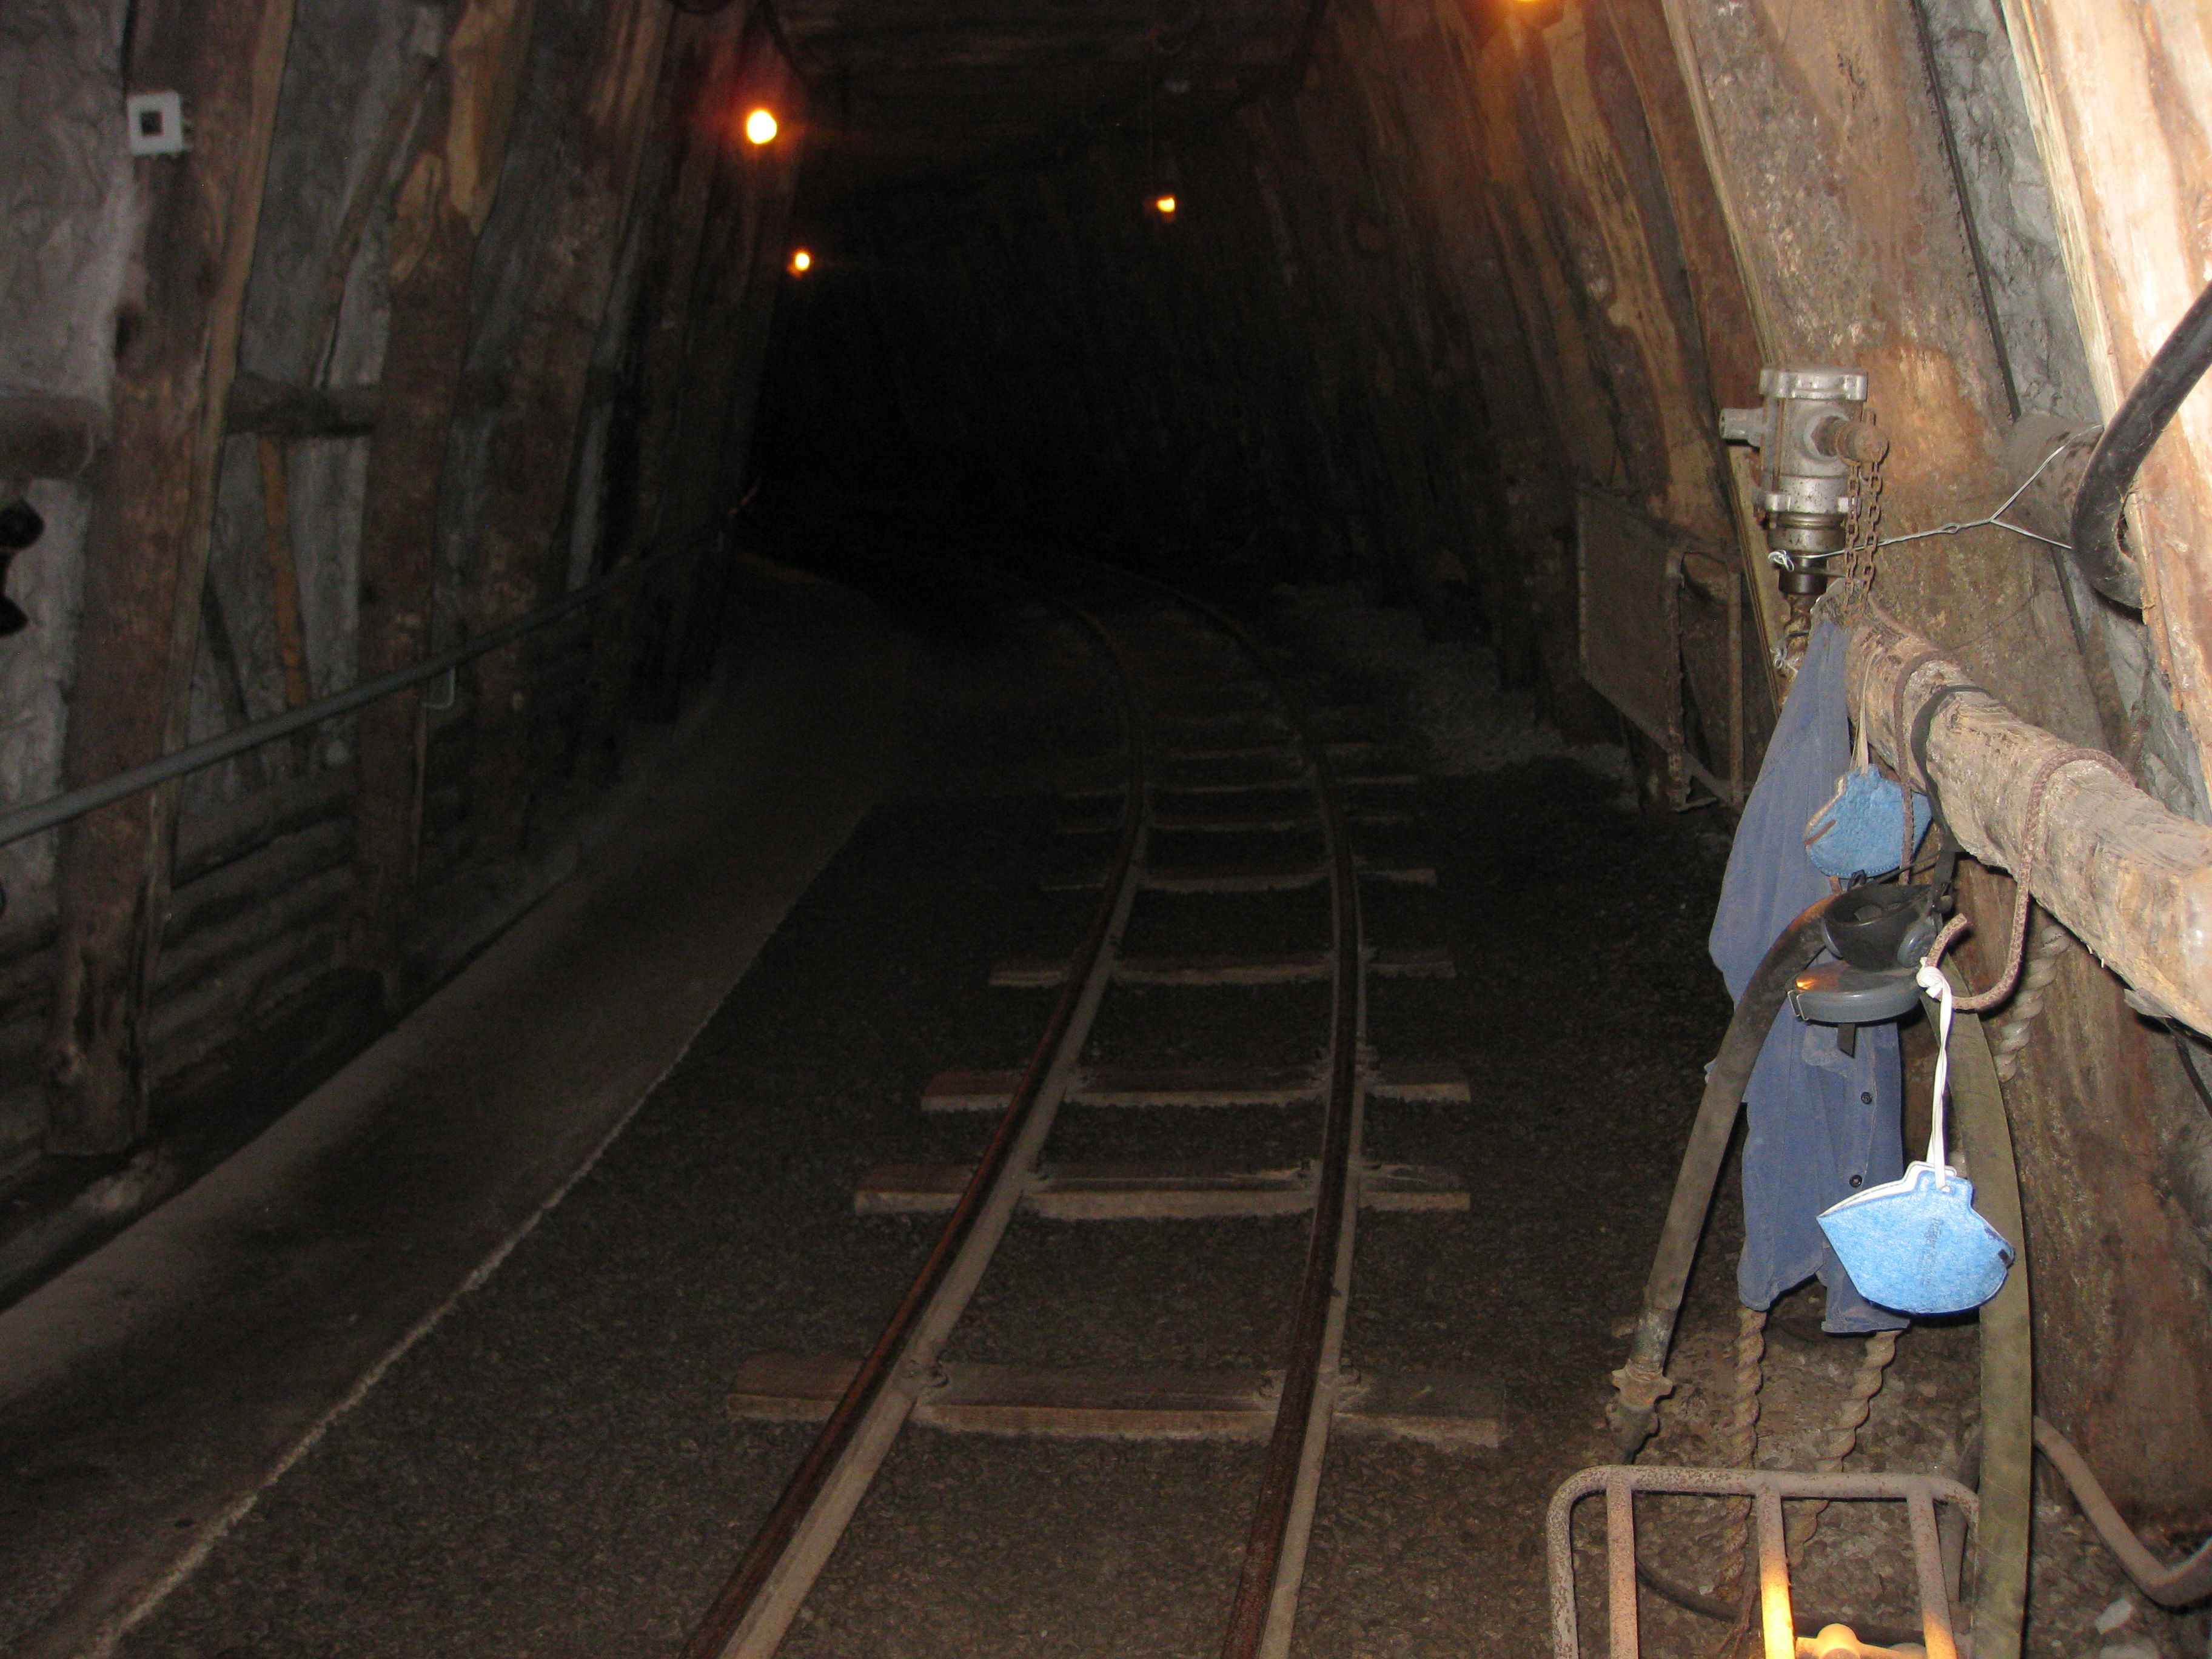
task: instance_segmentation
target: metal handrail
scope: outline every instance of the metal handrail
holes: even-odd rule
[[[101,780],[0,814],[0,846],[6,846],[158,785],[210,766],[445,673],[556,621],[594,599],[617,583],[639,576],[700,544],[691,542],[666,548],[644,558],[621,564],[555,601],[510,620],[459,646],[276,715],[251,723]]]

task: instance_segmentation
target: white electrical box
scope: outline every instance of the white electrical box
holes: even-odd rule
[[[180,155],[187,149],[181,94],[173,91],[131,94],[127,97],[125,108],[128,151],[134,155]]]

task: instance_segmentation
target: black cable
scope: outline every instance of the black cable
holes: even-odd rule
[[[2085,579],[2106,597],[2129,608],[2141,609],[2143,595],[2140,572],[2118,541],[2121,511],[2143,462],[2180,404],[2212,362],[2212,286],[2208,284],[2162,343],[2109,422],[2086,469],[2073,508],[2069,537],[2074,557]]]

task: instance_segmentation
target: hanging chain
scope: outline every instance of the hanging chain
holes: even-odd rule
[[[1841,568],[1830,593],[1839,620],[1861,609],[1875,578],[1882,480],[1881,465],[1878,461],[1849,461],[1851,505],[1846,518],[1846,543],[1840,559]]]

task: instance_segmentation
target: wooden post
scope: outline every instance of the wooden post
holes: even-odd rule
[[[732,218],[743,227],[720,274],[719,319],[695,379],[705,418],[679,475],[677,499],[679,533],[702,538],[712,533],[744,487],[760,383],[783,266],[783,246],[798,174],[798,136],[778,140],[782,153],[749,159],[739,177],[744,196]],[[680,562],[673,580],[678,598],[671,617],[664,659],[670,671],[666,690],[672,708],[707,674],[720,647],[728,574],[728,565],[706,553]],[[796,98],[795,80],[783,93],[787,104]]]
[[[191,148],[135,161],[145,203],[139,252],[143,295],[118,313],[112,436],[96,478],[97,501],[85,544],[83,606],[63,769],[64,785],[83,785],[153,757],[179,738],[200,630],[199,608],[212,526],[215,477],[291,15],[290,0],[140,0],[125,48],[125,82],[131,89],[180,93]],[[56,1152],[105,1154],[130,1146],[147,1128],[143,1006],[167,907],[171,793],[156,792],[76,820],[62,835],[56,886],[60,927],[46,1146]]]
[[[417,661],[429,648],[439,495],[454,402],[471,325],[471,283],[477,240],[492,204],[526,49],[533,0],[468,0],[452,29],[441,76],[427,95],[419,146],[403,177],[392,237],[391,313],[359,556],[359,675],[370,677]],[[356,846],[356,884],[349,931],[349,953],[382,977],[388,1000],[400,996],[398,940],[412,902],[416,874],[418,693],[404,693],[369,705],[359,715],[360,802]]]
[[[662,545],[704,540],[734,492],[744,457],[733,446],[746,440],[783,256],[783,234],[796,175],[796,107],[801,90],[765,27],[747,27],[732,89],[775,104],[786,114],[784,135],[766,149],[733,142],[711,122],[701,125],[706,164],[706,229],[695,261],[683,348],[660,432],[659,475],[649,481],[662,502],[654,531]],[[630,649],[659,621],[659,644],[642,679],[641,699],[656,717],[672,719],[698,660],[712,651],[714,582],[696,555],[665,580],[672,602],[637,607]]]
[[[708,15],[680,17],[664,60],[662,104],[669,125],[650,198],[639,210],[655,219],[637,297],[638,330],[624,401],[632,411],[629,481],[610,565],[643,557],[662,531],[670,455],[680,421],[698,275],[720,159],[731,143],[727,118],[740,88],[744,15],[732,8]],[[640,620],[648,609],[635,583],[608,595],[592,632],[579,770],[586,783],[605,783],[616,771],[639,653]]]
[[[605,0],[564,141],[562,173],[538,236],[541,271],[517,335],[507,410],[495,430],[470,605],[472,625],[488,629],[544,602],[567,559],[554,540],[562,520],[587,373],[614,275],[671,10],[665,0]],[[494,857],[520,849],[528,828],[532,641],[526,640],[480,659],[476,667],[477,711],[471,797],[478,852]]]
[[[264,434],[256,442],[261,478],[264,526],[264,552],[270,574],[273,609],[287,708],[301,707],[311,698],[312,690],[307,658],[297,567],[292,546],[287,452],[282,440]]]

